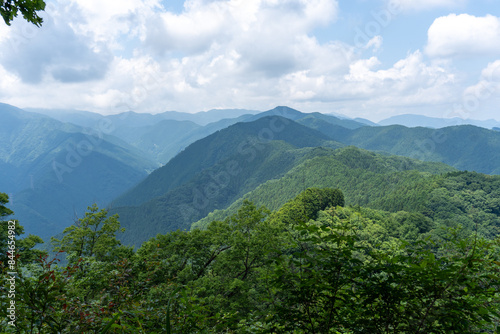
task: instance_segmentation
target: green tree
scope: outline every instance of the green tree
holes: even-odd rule
[[[8,262],[9,253],[8,249],[9,241],[15,245],[15,252],[10,257],[16,259],[17,264],[26,264],[34,262],[41,255],[46,253],[42,251],[33,249],[37,244],[43,243],[43,240],[39,237],[31,234],[21,240],[17,238],[23,234],[24,234],[24,227],[16,220],[10,220],[15,223],[9,228],[9,222],[0,220],[0,263],[4,264]],[[13,211],[6,207],[6,205],[9,201],[8,195],[4,193],[0,193],[0,219],[14,214]],[[14,233],[10,234],[9,230]]]
[[[50,239],[55,247],[53,251],[65,251],[68,255],[68,260],[73,263],[81,258],[87,258],[94,257],[96,261],[105,261],[111,259],[117,252],[120,253],[122,249],[120,248],[121,242],[116,237],[117,232],[124,232],[124,228],[121,229],[117,214],[107,218],[108,211],[104,209],[99,210],[96,204],[93,204],[85,214],[84,218],[78,219],[77,223],[67,228],[63,232],[64,236],[61,240],[54,238]]]
[[[6,24],[10,25],[12,20],[17,16],[19,12],[23,15],[23,18],[29,22],[34,24],[39,27],[40,27],[43,22],[43,20],[38,14],[39,11],[43,11],[45,8],[45,2],[42,0],[0,0],[0,12]]]
[[[330,211],[331,219],[329,223],[323,214],[321,222],[299,223],[294,226],[300,233],[301,237],[298,241],[293,254],[285,251],[277,260],[273,278],[275,307],[272,311],[274,331],[280,333],[281,329],[312,333],[493,333],[500,322],[499,238],[492,241],[476,237],[462,238],[457,230],[449,230],[445,238],[429,238],[410,243],[402,242],[395,249],[376,249],[363,246],[358,229],[359,220]]]

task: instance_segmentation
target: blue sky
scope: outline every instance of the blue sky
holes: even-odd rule
[[[496,0],[193,0],[186,1],[151,0],[48,0],[43,28],[37,29],[19,19],[9,28],[0,22],[0,101],[22,107],[80,109],[109,114],[130,110],[154,113],[170,110],[193,112],[215,108],[240,108],[266,110],[278,105],[287,105],[305,112],[333,112],[377,121],[398,114],[411,113],[437,117],[458,117],[476,119],[500,118],[500,2]]]

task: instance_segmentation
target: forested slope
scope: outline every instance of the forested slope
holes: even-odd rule
[[[482,235],[492,238],[497,235],[500,224],[500,176],[492,176],[470,172],[452,172],[452,168],[443,164],[422,162],[406,158],[393,156],[384,156],[352,147],[335,150],[326,155],[316,157],[304,162],[293,169],[280,179],[266,182],[253,191],[246,194],[227,209],[214,211],[205,218],[193,224],[193,228],[203,227],[211,221],[223,219],[234,213],[244,200],[249,200],[259,205],[264,205],[272,210],[276,210],[307,187],[334,187],[343,191],[347,205],[359,205],[393,212],[404,211],[422,214],[440,226],[464,226],[471,230],[477,227]]]
[[[461,170],[466,170],[489,174],[500,174],[500,132],[469,125],[447,127],[440,129],[434,129],[421,127],[409,128],[397,125],[373,127],[367,126],[351,130],[344,127],[340,127],[318,119],[309,118],[298,121],[327,135],[332,139],[347,145],[351,145],[373,151],[381,151],[397,155],[405,156],[426,161],[442,162]]]

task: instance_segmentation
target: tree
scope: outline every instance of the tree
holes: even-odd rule
[[[121,243],[116,237],[116,232],[122,232],[126,229],[120,229],[120,224],[117,214],[107,218],[108,211],[104,209],[99,210],[96,204],[93,204],[85,214],[84,218],[78,219],[77,223],[67,228],[63,231],[64,237],[60,240],[53,238],[51,239],[56,251],[63,251],[68,253],[70,262],[76,261],[80,258],[94,257],[98,261],[104,261],[108,259]]]
[[[22,239],[17,239],[20,235],[24,234],[24,229],[17,220],[5,221],[0,220],[0,263],[8,263],[8,258],[15,258],[17,263],[25,264],[33,262],[46,252],[33,249],[37,244],[43,243],[43,240],[39,237],[31,234]],[[9,201],[8,195],[4,193],[0,193],[0,219],[14,214],[14,212],[5,206]],[[15,245],[15,252],[10,254],[8,247],[10,240],[10,245]]]
[[[45,2],[42,0],[0,0],[0,12],[6,24],[10,26],[12,20],[17,16],[20,11],[23,16],[23,18],[29,22],[34,24],[39,27],[40,27],[43,22],[43,20],[38,14],[39,11],[43,11],[45,8]]]

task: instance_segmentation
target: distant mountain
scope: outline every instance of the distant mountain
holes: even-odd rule
[[[373,127],[367,126],[352,130],[337,126],[318,120],[308,120],[301,123],[327,135],[333,140],[347,145],[351,145],[373,151],[380,151],[427,161],[443,162],[460,170],[466,170],[489,174],[500,174],[500,133],[479,127],[468,125],[448,127],[440,129],[434,129],[421,127],[411,128],[397,125]]]
[[[194,114],[171,111],[157,114],[138,113],[130,111],[114,115],[106,116],[85,111],[34,109],[33,110],[61,121],[93,129],[97,128],[104,122],[110,130],[109,134],[117,137],[144,152],[149,159],[161,164],[165,164],[182,150],[192,143],[215,132],[238,122],[250,122],[266,116],[281,116],[294,120],[298,120],[306,118],[321,119],[329,123],[352,129],[366,125],[349,119],[315,113],[303,113],[287,107],[277,107],[271,110],[263,112],[243,109],[215,109]]]
[[[260,113],[262,111],[243,109],[211,109],[211,110],[194,113],[167,112],[160,114],[167,119],[183,121],[190,121],[196,123],[200,125],[206,125],[212,123],[217,122],[224,119],[230,119],[237,118],[244,115],[252,115]]]
[[[303,113],[297,110],[284,106],[279,106],[275,108],[258,114],[247,118],[246,121],[252,121],[262,117],[269,116],[279,116],[287,118],[296,121],[307,119],[319,119],[334,125],[342,126],[342,127],[350,129],[354,129],[362,127],[366,125],[360,122],[357,122],[353,120],[341,118],[316,112],[310,113]]]
[[[366,119],[362,118],[354,118],[353,120],[359,123],[360,123],[370,126],[378,126],[380,125],[376,123]]]
[[[53,109],[31,108],[27,108],[24,110],[48,116],[62,122],[66,122],[85,127],[90,127],[94,126],[96,122],[103,118],[111,119],[116,127],[140,127],[153,125],[164,120],[189,121],[202,126],[228,118],[236,118],[245,115],[254,115],[262,111],[243,109],[214,109],[193,113],[170,111],[155,114],[145,113],[140,113],[129,111],[106,116],[96,113],[86,111],[67,109]]]
[[[377,123],[380,125],[386,126],[389,125],[402,125],[408,127],[419,127],[440,128],[452,126],[465,125],[472,125],[489,129],[500,126],[500,122],[492,119],[486,121],[456,118],[435,118],[421,115],[407,114],[390,117]]]
[[[15,218],[20,220],[26,232],[36,234],[46,239],[73,223],[75,217],[82,214],[88,206],[95,202],[102,206],[138,182],[157,166],[138,150],[115,137],[106,134],[105,128],[102,132],[89,132],[79,126],[61,122],[40,114],[32,113],[4,104],[0,104],[0,159],[1,191],[9,194],[11,199],[11,208],[15,213]]]
[[[36,113],[48,116],[54,119],[64,123],[72,123],[72,124],[84,127],[94,127],[98,122],[100,120],[104,118],[104,116],[100,114],[87,111],[68,109],[53,109],[31,108],[27,108],[23,110],[30,112]]]

